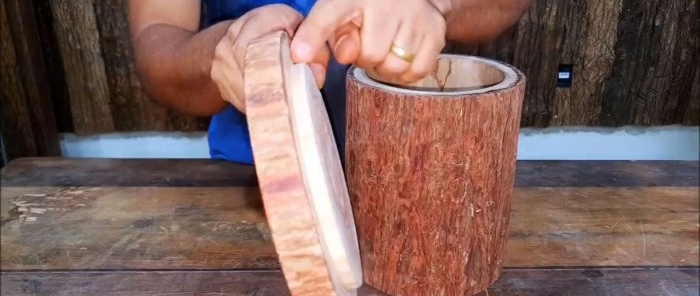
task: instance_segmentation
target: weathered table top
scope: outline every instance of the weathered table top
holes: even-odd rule
[[[128,160],[36,158],[15,160],[2,170],[1,213],[1,243],[2,295],[288,295],[265,221],[252,167],[207,160]],[[520,162],[518,166],[507,258],[502,277],[484,295],[698,295],[700,273],[699,162]],[[359,295],[383,295],[369,287],[363,287]]]

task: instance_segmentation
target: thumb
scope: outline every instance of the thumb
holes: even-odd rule
[[[353,19],[357,13],[353,13],[354,7],[354,1],[335,0],[317,1],[317,3],[310,12],[307,18],[299,25],[291,43],[291,51],[293,63],[310,63],[319,53],[326,42],[339,27]]]

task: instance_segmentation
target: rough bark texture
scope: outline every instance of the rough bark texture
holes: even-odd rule
[[[34,9],[31,1],[8,0],[2,2],[2,85],[2,112],[0,129],[3,139],[3,158],[10,160],[20,157],[35,156],[56,156],[60,154],[58,136],[51,95],[48,85],[48,78],[44,66],[41,49],[40,38],[35,22]]]
[[[619,126],[630,125],[653,126],[675,124],[700,125],[700,81],[697,77],[700,47],[700,2],[696,0],[682,1],[651,0],[642,2],[631,0],[533,0],[531,7],[517,24],[496,40],[488,43],[467,45],[453,43],[446,47],[445,52],[491,57],[516,66],[528,76],[528,82],[521,126],[534,127],[563,126]],[[51,1],[27,0],[34,3],[37,26],[39,30],[57,125],[59,132],[98,133],[104,132],[177,130],[181,131],[206,130],[209,119],[184,116],[157,105],[145,94],[134,70],[125,6],[126,0]],[[573,83],[571,88],[558,88],[556,83],[559,64],[573,65]],[[3,84],[2,88],[12,88],[11,84]]]
[[[8,17],[8,11],[4,0],[0,4],[0,65],[2,69],[0,80],[1,85],[0,90],[1,99],[0,118],[0,131],[2,135],[4,152],[8,159],[31,155],[36,155],[37,151],[36,143],[34,141],[34,132],[31,127],[30,112],[25,100],[26,94],[22,84],[22,80],[16,53],[12,39],[10,23]]]
[[[36,147],[36,155],[47,156],[56,156],[60,154],[56,121],[53,110],[51,93],[48,84],[48,79],[41,50],[40,39],[36,25],[33,5],[31,1],[15,0],[6,1],[7,16],[9,21],[19,69],[21,74],[22,84],[26,97],[17,98],[26,102],[30,118],[30,127],[34,135],[33,141]],[[23,157],[33,155],[24,153]]]
[[[50,1],[42,0],[32,0],[34,6],[36,25],[41,42],[40,49],[42,53],[47,73],[53,108],[55,113],[57,128],[59,132],[73,132],[73,123],[69,97],[62,58],[54,28],[54,20]]]
[[[369,285],[392,295],[470,295],[485,289],[498,278],[503,263],[516,161],[517,135],[526,80],[521,75],[515,84],[503,90],[459,97],[424,96],[397,93],[368,85],[356,79],[352,70],[348,78],[348,116],[346,158],[348,183],[357,226],[365,280]]]
[[[574,0],[570,1],[543,0],[534,2],[516,26],[491,43],[470,46],[453,43],[444,52],[486,56],[512,64],[522,70],[529,79],[521,126],[543,127],[552,126],[615,126],[632,125],[649,126],[675,124],[700,125],[700,92],[691,90],[700,89],[700,82],[695,78],[700,48],[700,1],[673,1],[655,0],[642,2],[630,0]],[[573,82],[570,88],[557,87],[557,73],[559,64],[573,65]]]
[[[54,26],[65,70],[67,86],[70,97],[70,104],[75,132],[81,134],[90,134],[114,130],[114,121],[110,112],[109,99],[109,88],[100,46],[98,29],[94,11],[95,0],[78,1],[62,0],[50,0],[54,21]]]
[[[698,8],[697,1],[640,1],[624,0],[623,5],[624,14],[621,14],[618,26],[618,41],[615,47],[616,59],[612,75],[603,94],[603,114],[602,119],[604,125],[618,125],[629,124],[640,125],[671,124],[676,114],[684,115],[689,100],[697,100],[686,95],[691,86],[698,63]]]

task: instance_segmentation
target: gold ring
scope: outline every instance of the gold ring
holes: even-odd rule
[[[392,45],[391,50],[392,53],[403,60],[407,62],[412,62],[415,56],[414,55],[409,53],[404,49],[395,45]]]

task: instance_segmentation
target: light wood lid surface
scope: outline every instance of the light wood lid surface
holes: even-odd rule
[[[245,78],[246,111],[258,179],[266,214],[278,256],[292,295],[356,295],[356,289],[362,285],[362,274],[355,226],[344,176],[329,120],[322,97],[314,82],[312,74],[308,65],[291,63],[288,36],[284,33],[275,33],[251,42],[246,54]]]

